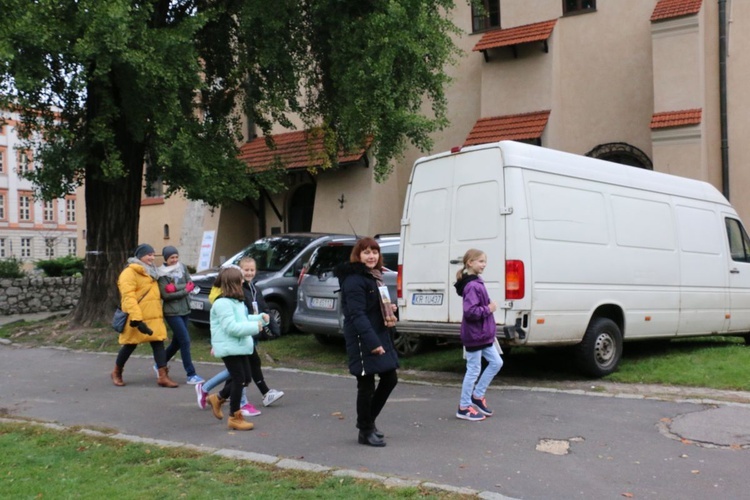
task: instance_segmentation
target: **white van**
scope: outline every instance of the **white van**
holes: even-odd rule
[[[708,183],[510,141],[504,141],[423,157],[415,163],[407,191],[401,228],[398,292],[400,334],[419,340],[420,336],[458,336],[463,304],[453,287],[465,251],[474,247],[487,253],[488,265],[483,276],[491,298],[497,302],[498,337],[505,346],[574,346],[579,366],[589,376],[603,376],[617,369],[625,340],[732,334],[749,336],[750,328],[750,241],[734,208],[715,188]]]

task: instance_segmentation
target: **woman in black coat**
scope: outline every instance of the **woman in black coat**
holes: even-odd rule
[[[359,431],[358,443],[382,448],[386,444],[381,433],[375,425],[375,420],[383,408],[398,379],[396,370],[399,366],[398,357],[393,344],[390,329],[397,322],[394,313],[396,306],[391,303],[387,290],[382,281],[383,260],[378,243],[373,238],[362,238],[354,245],[349,262],[336,267],[335,274],[341,285],[341,303],[344,316],[344,335],[350,371],[357,379],[357,427]],[[380,377],[376,388],[375,379],[376,374]]]

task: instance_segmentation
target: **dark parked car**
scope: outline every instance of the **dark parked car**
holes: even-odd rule
[[[222,265],[238,264],[241,258],[248,256],[255,258],[257,269],[256,277],[258,288],[262,293],[271,314],[277,318],[282,335],[289,332],[292,315],[296,307],[298,281],[301,271],[315,250],[326,243],[342,239],[353,239],[352,235],[319,233],[288,233],[261,238],[233,256]],[[210,319],[210,304],[208,296],[220,268],[211,269],[193,275],[194,282],[200,289],[199,293],[191,297],[190,302],[191,310],[190,321],[199,326],[208,327]]]
[[[320,343],[332,343],[343,336],[343,316],[340,308],[339,281],[333,274],[333,270],[336,265],[349,260],[356,237],[326,243],[315,250],[300,279],[297,304],[293,317],[293,323],[301,331],[313,334]],[[385,269],[383,273],[384,284],[388,287],[392,302],[396,303],[396,288],[398,257],[400,236],[376,236],[383,257]],[[406,346],[397,332],[394,339],[400,355],[414,354],[410,346]]]

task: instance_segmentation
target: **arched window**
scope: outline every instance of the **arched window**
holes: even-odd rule
[[[170,231],[169,226],[168,224],[164,224],[163,229],[163,238],[165,239],[169,239],[170,237]]]
[[[609,143],[600,145],[594,148],[586,154],[586,156],[645,169],[653,170],[653,166],[652,162],[646,154],[638,148],[626,143],[617,142],[619,143]]]

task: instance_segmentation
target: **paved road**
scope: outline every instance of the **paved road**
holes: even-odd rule
[[[252,419],[257,429],[243,433],[226,431],[226,423],[197,408],[192,385],[171,389],[156,387],[149,357],[132,357],[123,373],[128,386],[116,389],[108,377],[114,362],[113,355],[0,345],[0,415],[31,418],[63,424],[115,429],[123,433],[217,448],[225,448],[291,458],[311,463],[470,488],[522,499],[589,499],[656,498],[660,499],[747,498],[747,471],[750,466],[750,405],[667,401],[548,390],[492,388],[487,398],[496,409],[496,416],[477,423],[454,419],[459,390],[457,386],[400,383],[377,423],[387,436],[388,447],[378,449],[357,445],[354,424],[355,383],[352,378],[266,368],[268,384],[287,393],[277,406],[262,409],[263,414]],[[206,377],[221,370],[218,364],[202,363],[199,372]],[[172,372],[179,381],[183,380],[180,365],[172,363]],[[148,354],[148,347],[142,346],[135,353]],[[260,401],[253,386],[250,399]]]

